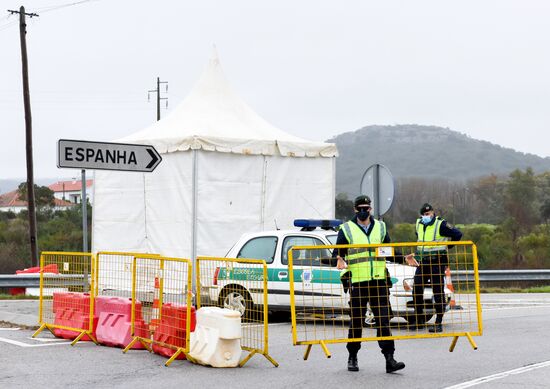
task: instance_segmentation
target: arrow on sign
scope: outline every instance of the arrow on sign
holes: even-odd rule
[[[147,149],[147,151],[150,155],[152,159],[151,158],[151,162],[146,166],[146,169],[149,169],[154,166],[157,162],[158,160],[160,163],[161,158],[157,151],[153,148],[152,149]]]
[[[70,168],[104,170],[133,171],[140,172],[153,172],[163,159],[152,145],[125,144],[119,143],[97,142],[77,140],[68,140],[62,139],[58,141],[58,167],[63,168]]]

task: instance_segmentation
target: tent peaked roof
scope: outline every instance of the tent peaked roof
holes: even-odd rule
[[[304,156],[313,157],[319,156],[330,157],[337,156],[336,146],[330,143],[314,142],[293,136],[271,125],[251,109],[231,88],[225,77],[215,50],[201,76],[188,96],[166,117],[157,122],[150,127],[121,139],[120,141],[153,145],[160,153],[165,153],[195,149],[243,154],[295,156],[300,157]]]

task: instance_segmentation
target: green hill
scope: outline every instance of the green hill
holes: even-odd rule
[[[474,139],[464,134],[443,127],[414,125],[378,125],[367,126],[356,131],[341,134],[327,141],[337,144],[340,155],[336,160],[336,193],[344,192],[353,195],[357,194],[363,172],[372,164],[379,163],[389,168],[395,178],[411,177],[444,178],[455,180],[464,180],[491,174],[504,175],[516,169],[524,169],[530,166],[537,174],[550,169],[550,159],[520,152],[484,141]]]

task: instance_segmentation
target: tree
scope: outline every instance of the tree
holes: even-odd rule
[[[354,208],[353,201],[349,200],[346,193],[341,193],[336,196],[335,203],[335,217],[341,220],[346,221],[350,219],[354,213]]]
[[[472,185],[472,191],[476,199],[473,209],[473,211],[478,217],[478,222],[494,224],[499,223],[505,219],[504,198],[504,184],[495,174],[481,178]]]
[[[505,205],[508,215],[513,219],[516,224],[516,229],[517,233],[529,232],[536,223],[537,219],[535,211],[536,189],[535,185],[536,183],[534,174],[532,168],[527,168],[525,172],[517,169],[512,172],[506,185],[505,196]]]
[[[39,186],[35,184],[34,185],[35,199],[37,208],[40,210],[47,207],[52,207],[55,203],[54,192],[46,186]],[[24,182],[19,185],[17,190],[20,199],[28,202],[27,189],[27,184],[28,183]]]

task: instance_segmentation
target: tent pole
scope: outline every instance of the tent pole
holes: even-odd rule
[[[266,195],[266,191],[267,169],[267,160],[265,154],[263,157],[262,185],[261,192],[261,204],[260,221],[261,231],[265,231],[265,217]]]
[[[335,164],[336,160],[336,157],[332,157],[332,207],[331,212],[332,218],[336,218],[336,168]]]
[[[195,296],[197,291],[196,278],[196,267],[197,263],[196,259],[197,253],[197,218],[198,176],[198,153],[196,149],[193,150],[192,181],[192,223],[191,230],[192,234],[191,249],[191,260],[193,265],[192,286],[192,290]]]

